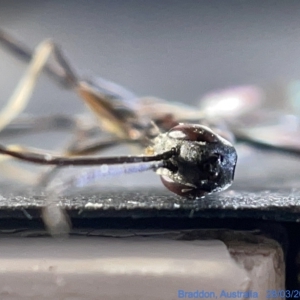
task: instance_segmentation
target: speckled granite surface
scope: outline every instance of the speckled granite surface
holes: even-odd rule
[[[197,200],[185,200],[174,196],[163,190],[144,190],[140,189],[135,191],[106,191],[101,194],[91,192],[77,195],[72,197],[65,197],[61,199],[62,205],[68,210],[72,217],[81,218],[104,217],[131,217],[135,218],[154,217],[199,217],[203,218],[216,217],[224,218],[228,217],[241,218],[252,218],[299,222],[300,218],[300,189],[294,189],[268,190],[256,191],[232,190]],[[27,195],[21,193],[12,193],[0,199],[0,218],[6,218],[13,217],[22,218],[39,217],[40,213],[40,208],[44,205],[45,196],[41,194],[28,193]]]

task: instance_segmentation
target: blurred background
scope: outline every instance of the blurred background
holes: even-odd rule
[[[280,82],[300,78],[300,1],[231,1],[170,1],[114,0],[90,1],[82,0],[66,1],[0,0],[0,23],[2,28],[33,47],[46,38],[51,38],[61,45],[75,66],[82,74],[97,75],[114,81],[132,90],[138,95],[153,95],[170,100],[194,103],[198,97],[209,91],[234,85],[251,84],[265,84],[271,82]],[[81,109],[81,101],[73,101],[69,92],[62,92],[47,79],[42,78],[29,108],[31,112],[52,112],[64,110],[72,113]],[[14,60],[0,49],[0,82],[1,102],[4,103],[12,91],[25,66]]]
[[[113,0],[92,1],[82,0],[66,1],[0,0],[0,27],[33,48],[45,38],[51,38],[61,45],[78,72],[83,75],[96,75],[117,82],[141,96],[151,95],[170,100],[193,104],[203,95],[212,90],[247,84],[264,86],[271,96],[267,99],[275,106],[281,106],[286,93],[280,88],[300,77],[300,1],[245,1],[241,0],[215,1],[171,1]],[[40,79],[29,106],[26,111],[34,114],[65,113],[74,114],[82,111],[83,105],[79,98],[70,91],[62,90],[44,75]],[[25,64],[15,59],[0,48],[0,105],[4,105],[25,70]],[[42,148],[47,148],[52,142],[47,141]],[[19,143],[26,143],[27,139],[21,138]],[[147,174],[144,183],[148,183]]]

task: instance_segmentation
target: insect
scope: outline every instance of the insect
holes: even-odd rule
[[[7,157],[12,157],[32,163],[55,166],[40,181],[41,185],[51,186],[50,191],[55,195],[62,193],[67,189],[84,186],[94,181],[110,176],[152,170],[159,174],[165,187],[174,193],[183,197],[195,199],[211,193],[225,190],[233,182],[237,157],[236,149],[230,141],[235,137],[237,141],[242,140],[252,145],[299,154],[299,148],[285,143],[276,143],[276,139],[262,139],[257,131],[254,135],[248,128],[252,128],[254,123],[261,125],[259,117],[251,118],[249,123],[241,127],[240,120],[256,109],[261,103],[260,91],[252,87],[233,91],[245,95],[239,98],[223,94],[221,98],[216,95],[203,102],[200,110],[193,107],[180,105],[151,97],[136,97],[133,93],[114,83],[101,79],[81,78],[68,61],[60,48],[54,42],[47,40],[41,43],[34,52],[4,32],[0,30],[0,42],[7,49],[21,59],[29,63],[28,69],[4,110],[0,114],[0,130],[8,130],[10,124],[18,119],[20,114],[26,106],[36,82],[39,73],[43,70],[60,85],[77,93],[97,119],[96,123],[89,124],[86,129],[77,118],[64,119],[66,125],[75,127],[80,136],[75,138],[62,155],[53,155],[39,149],[33,149],[20,146],[0,145],[0,152]],[[107,157],[92,156],[90,155],[121,143],[133,145],[140,149],[146,148],[146,154],[142,155]],[[62,167],[69,166],[99,166],[83,173],[77,174],[58,184],[50,184],[57,171]],[[110,136],[91,142],[90,138],[100,128]],[[52,53],[57,65],[47,61]],[[230,130],[224,127],[220,119],[224,119]],[[38,122],[34,121],[32,127]]]
[[[68,151],[73,153],[71,157],[56,157],[31,151],[11,149],[6,146],[0,145],[0,153],[33,163],[63,166],[74,165],[99,165],[103,167],[93,173],[86,173],[68,181],[71,185],[83,185],[112,173],[140,172],[151,169],[160,174],[163,184],[171,191],[181,196],[197,198],[213,192],[224,190],[230,186],[233,180],[237,156],[235,149],[232,144],[206,126],[197,124],[180,123],[180,120],[174,118],[168,123],[168,115],[162,114],[154,119],[142,113],[143,99],[137,99],[132,93],[117,85],[104,80],[81,79],[75,72],[59,47],[51,41],[46,41],[40,44],[34,55],[28,50],[2,31],[1,34],[1,41],[9,50],[25,59],[31,61],[28,73],[24,76],[19,93],[14,99],[21,98],[22,102],[28,99],[39,72],[43,69],[63,85],[75,90],[97,117],[101,127],[115,136],[117,140],[108,142],[99,141],[98,149],[107,145],[122,142],[130,142],[144,146],[149,145],[147,149],[147,155],[142,156],[96,157],[80,157],[76,155],[91,152],[91,146],[87,149],[79,149],[77,145]],[[46,61],[52,52],[60,67],[56,68]],[[159,126],[168,132],[161,132],[156,124],[161,125]],[[10,121],[6,114],[6,124]],[[118,168],[111,165],[119,165]]]

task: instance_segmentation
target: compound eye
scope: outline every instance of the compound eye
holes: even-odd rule
[[[193,188],[193,187],[182,184],[175,182],[171,179],[168,177],[164,176],[160,176],[162,182],[165,187],[172,192],[180,196],[190,198],[201,197],[207,194],[209,192],[199,189]]]
[[[217,137],[210,129],[205,126],[201,125],[189,124],[179,124],[171,129],[168,133],[168,136],[175,139],[192,141],[207,142],[211,143],[212,142],[218,142],[218,138]]]

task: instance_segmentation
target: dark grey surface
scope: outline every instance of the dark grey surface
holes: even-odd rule
[[[241,219],[248,218],[282,221],[290,221],[299,222],[300,218],[300,189],[256,190],[251,189],[247,190],[232,190],[218,194],[208,196],[202,199],[194,200],[187,200],[171,195],[167,192],[161,189],[156,190],[142,189],[127,191],[118,190],[112,191],[105,191],[100,194],[96,193],[79,193],[75,196],[61,198],[62,207],[66,208],[72,218],[97,218],[101,217],[116,218],[120,217],[141,218],[157,217],[192,218],[200,217],[203,218],[237,218]],[[0,214],[0,218],[14,218],[29,219],[40,218],[40,208],[44,206],[45,202],[45,197],[35,193],[24,194],[15,192],[1,199]]]

